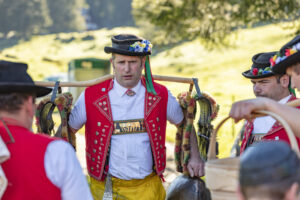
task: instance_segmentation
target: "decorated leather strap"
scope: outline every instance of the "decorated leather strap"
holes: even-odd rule
[[[55,99],[54,98],[52,102],[49,96],[41,100],[37,107],[35,115],[36,117],[37,132],[59,137],[62,138],[67,141],[76,149],[76,138],[75,134],[68,130],[69,129],[68,122],[68,118],[71,111],[71,108],[73,99],[72,94],[68,92],[69,93],[58,94]],[[57,107],[60,117],[61,121],[61,125],[59,129],[55,132],[54,127],[54,123],[51,116],[50,119],[48,119],[44,116],[49,116],[49,109],[46,109],[50,106],[53,107],[51,106]],[[41,127],[46,127],[46,130],[42,130],[45,129]],[[51,114],[52,115],[53,111]]]
[[[114,121],[114,128],[113,135],[118,135],[131,134],[142,133],[146,132],[146,129],[144,123],[144,119],[135,119],[131,120],[124,120]]]
[[[196,112],[196,102],[198,102],[200,106],[200,118],[198,123],[199,127],[198,138],[199,136],[199,148],[200,154],[202,158],[206,159],[207,152],[206,152],[209,140],[210,134],[212,130],[211,121],[216,118],[219,108],[215,100],[209,95],[205,93],[201,93],[203,97],[201,99],[196,95],[191,96],[191,92],[181,92],[177,97],[184,114],[184,119],[182,124],[177,127],[176,139],[175,144],[175,158],[176,170],[184,174],[188,174],[187,166],[190,156],[190,134],[192,134],[194,121]],[[208,137],[203,140],[204,136]],[[206,101],[202,102],[203,98]]]

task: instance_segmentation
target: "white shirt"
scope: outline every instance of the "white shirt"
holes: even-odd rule
[[[142,179],[152,172],[153,161],[149,137],[147,133],[139,133],[135,134],[115,135],[111,136],[111,145],[109,161],[109,172],[114,176],[125,180],[138,179]],[[115,121],[119,120],[142,119],[144,118],[145,87],[141,84],[141,80],[132,90],[136,93],[134,96],[127,96],[125,93],[127,88],[122,87],[115,79],[113,87],[109,92],[109,95],[112,112],[112,116]],[[80,129],[85,124],[86,120],[85,97],[84,91],[80,96],[73,109],[70,116],[69,123],[70,126],[75,129]],[[183,119],[183,114],[181,108],[173,95],[168,90],[167,119],[174,124],[179,124]]]
[[[255,134],[266,134],[272,127],[276,121],[275,119],[270,116],[266,116],[262,117],[259,117],[255,119],[253,125],[254,127],[252,133]],[[291,95],[288,96],[284,98],[279,101],[278,102],[278,103],[283,104],[287,103],[287,102],[291,97]]]
[[[44,159],[44,162],[46,174],[50,181],[61,190],[61,196],[62,200],[93,200],[85,175],[84,177],[83,172],[75,153],[73,147],[68,143],[62,140],[56,140],[49,143],[47,147]]]

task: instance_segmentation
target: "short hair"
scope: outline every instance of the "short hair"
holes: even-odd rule
[[[263,141],[255,144],[250,147],[243,153],[241,157],[240,170],[240,174],[239,179],[241,191],[246,200],[251,197],[265,197],[269,198],[273,200],[282,200],[289,188],[295,183],[300,184],[300,160],[297,155],[289,146],[286,142],[280,141]],[[300,188],[298,188],[298,193],[300,192]]]
[[[280,79],[286,74],[275,74],[275,76],[277,83],[280,83]]]
[[[0,94],[0,111],[10,112],[15,113],[19,111],[25,100],[27,100],[29,97],[30,96],[34,97],[33,100],[34,102],[35,97],[35,95],[34,94],[24,93],[11,93],[9,94]]]
[[[300,170],[298,170],[298,173],[294,176],[290,177],[287,179],[279,182],[263,184],[254,186],[241,186],[241,191],[245,199],[249,199],[251,197],[257,197],[264,198],[262,197],[268,198],[274,200],[282,200],[288,190],[294,183],[298,183],[300,186]],[[298,190],[297,192],[299,195],[300,191],[300,187],[298,187]]]

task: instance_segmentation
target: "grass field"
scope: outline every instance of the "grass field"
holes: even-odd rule
[[[287,29],[282,25],[270,25],[254,28],[240,30],[238,33],[231,36],[232,45],[229,47],[220,47],[209,50],[204,47],[199,40],[186,41],[171,47],[161,47],[157,51],[154,45],[154,51],[151,57],[152,74],[198,78],[200,89],[211,94],[220,106],[220,112],[214,124],[218,123],[221,119],[227,116],[231,105],[234,101],[253,97],[250,81],[244,78],[241,73],[251,67],[251,58],[254,54],[262,52],[278,50],[281,46],[292,38],[291,34],[293,30]],[[141,31],[137,29],[128,27],[129,28],[117,28],[110,30],[103,29],[101,30],[82,33],[65,33],[33,37],[30,41],[0,41],[0,58],[5,59],[21,61],[29,63],[29,72],[35,80],[42,80],[44,77],[61,72],[67,72],[68,62],[74,58],[93,57],[108,59],[110,55],[104,54],[103,47],[111,44],[110,37],[115,34],[122,33],[131,33],[143,35]],[[242,123],[235,125],[229,121],[220,132],[218,138],[220,145],[220,157],[228,156],[232,143]],[[176,97],[179,92],[188,90],[189,86],[185,84],[164,82]],[[168,131],[167,136],[170,141],[174,140],[176,128],[168,125]]]

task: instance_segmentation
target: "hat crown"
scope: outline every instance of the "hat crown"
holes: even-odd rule
[[[268,52],[266,53],[259,53],[253,56],[252,59],[253,64],[251,68],[254,69],[252,68],[257,68],[261,69],[261,68],[263,69],[267,67],[270,67],[270,58],[274,56],[276,52]]]
[[[265,53],[261,53],[255,54],[252,58],[252,63],[251,70],[248,70],[242,73],[246,78],[256,79],[259,78],[263,78],[271,76],[275,75],[274,74],[271,70],[270,58],[275,55],[276,52],[267,52]]]
[[[252,185],[263,184],[273,182],[278,182],[287,178],[295,175],[300,169],[300,160],[297,156],[295,152],[285,142],[279,141],[266,141],[255,144],[250,147],[242,154],[240,162],[240,181],[242,185]]]
[[[52,89],[45,87],[40,86],[36,86],[34,82],[27,72],[27,68],[28,68],[27,64],[23,63],[10,62],[8,61],[0,60],[0,94],[7,94],[15,92],[20,93],[33,93],[38,97],[44,96],[52,91]]]
[[[31,78],[27,73],[28,65],[24,63],[17,63],[6,61],[1,60],[0,63],[0,84],[3,83],[25,83],[33,84],[33,80]]]
[[[136,42],[141,41],[144,39],[131,34],[121,34],[119,35],[114,36],[111,38],[112,42],[112,43],[123,44],[131,45],[132,44]]]
[[[123,55],[134,56],[144,56],[151,55],[152,48],[152,44],[148,41],[142,38],[132,34],[118,34],[120,35],[113,36],[111,39],[112,43],[112,47],[105,47],[104,50],[107,53],[114,53]]]

